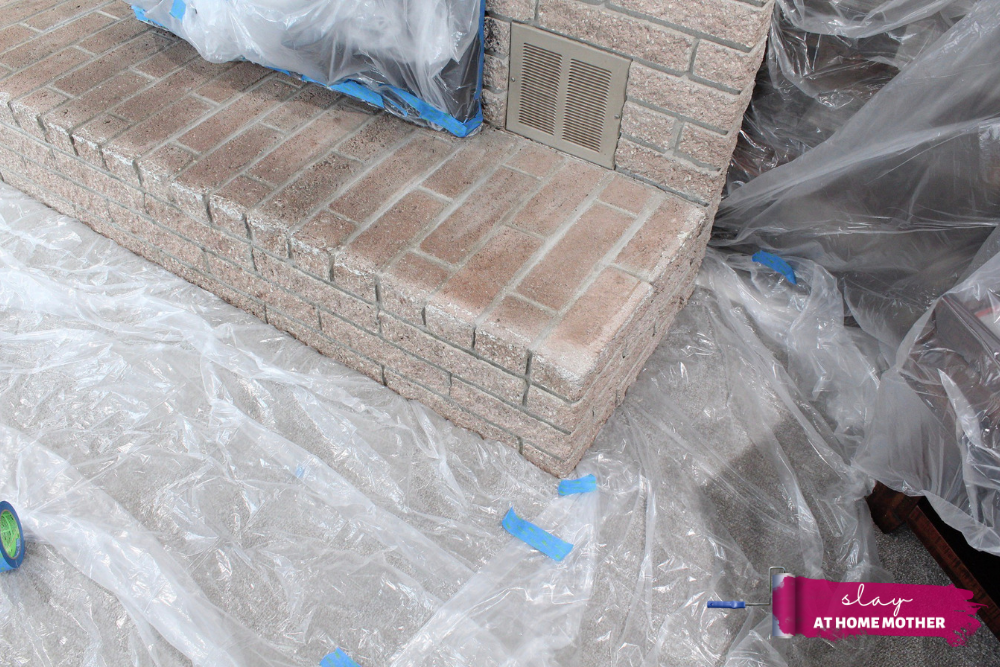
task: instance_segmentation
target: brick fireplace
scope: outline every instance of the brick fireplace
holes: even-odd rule
[[[137,21],[126,3],[103,0],[0,0],[0,178],[409,398],[419,400],[458,424],[509,445],[551,473],[564,476],[575,466],[691,293],[732,147],[761,55],[771,5],[724,1],[680,3],[642,0],[600,6],[571,0],[504,0],[487,4],[486,119],[503,126],[510,22],[519,21],[583,40],[631,58],[615,170],[599,167],[494,127],[466,140],[419,128],[316,85],[245,62],[211,65],[175,36]]]

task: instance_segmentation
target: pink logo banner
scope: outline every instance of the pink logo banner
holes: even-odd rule
[[[779,574],[774,577],[772,603],[774,618],[773,636],[789,637],[797,634],[834,640],[850,635],[862,634],[902,636],[936,636],[944,638],[952,646],[962,645],[981,626],[975,614],[980,605],[971,601],[973,592],[950,586],[878,583],[836,582]]]

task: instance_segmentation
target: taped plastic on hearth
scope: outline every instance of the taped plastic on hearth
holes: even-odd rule
[[[596,491],[560,497],[554,480],[499,443],[485,442],[91,232],[0,185],[0,496],[17,504],[31,554],[19,571],[0,579],[0,653],[16,664],[314,665],[338,647],[362,665],[748,665],[849,664],[878,637],[827,644],[800,639],[771,645],[766,610],[707,610],[707,600],[756,596],[767,589],[767,568],[777,563],[802,576],[881,580],[864,501],[865,479],[847,467],[837,438],[865,416],[837,406],[865,406],[865,376],[852,376],[862,396],[834,396],[816,383],[820,369],[859,351],[838,318],[833,280],[818,267],[800,262],[797,285],[747,257],[708,256],[695,294],[577,471],[597,478]],[[510,508],[575,546],[560,564],[504,533],[500,518]],[[834,431],[808,402],[813,394],[840,420]],[[831,356],[817,361],[807,352],[818,347]]]
[[[132,0],[138,19],[164,27],[192,44],[204,58],[217,63],[245,59],[320,84],[370,103],[395,115],[463,137],[474,133],[482,123],[481,103],[484,38],[485,0]]]

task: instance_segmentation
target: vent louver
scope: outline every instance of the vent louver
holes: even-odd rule
[[[512,27],[511,69],[508,102],[507,129],[535,140],[610,168],[614,167],[614,154],[618,139],[629,60],[560,36],[514,23]]]

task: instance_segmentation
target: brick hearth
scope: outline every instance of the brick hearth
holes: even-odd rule
[[[4,181],[85,222],[94,229],[410,398],[418,399],[456,423],[519,449],[526,457],[557,475],[572,470],[688,296],[710,231],[706,209],[674,195],[492,128],[466,141],[413,126],[316,86],[247,63],[209,64],[178,38],[135,21],[127,4],[97,0],[0,2],[0,173]]]

